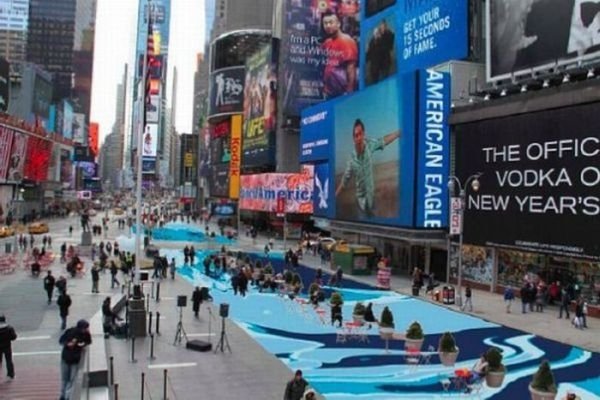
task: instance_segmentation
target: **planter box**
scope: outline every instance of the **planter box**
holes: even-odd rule
[[[394,333],[394,328],[388,327],[380,327],[379,330],[380,335],[383,340],[389,340],[393,339]]]
[[[557,395],[556,393],[544,392],[539,391],[533,388],[529,384],[529,390],[531,395],[531,399],[534,400],[555,400]]]
[[[498,371],[500,372],[492,371],[488,371],[485,377],[487,386],[492,388],[496,388],[501,387],[505,376],[505,371]]]
[[[454,366],[456,362],[457,358],[459,354],[459,348],[457,347],[455,352],[443,352],[439,351],[439,357],[442,364],[442,365],[447,366]]]
[[[408,350],[417,351],[421,351],[422,345],[424,341],[424,339],[410,339],[406,338],[405,341],[405,349]]]

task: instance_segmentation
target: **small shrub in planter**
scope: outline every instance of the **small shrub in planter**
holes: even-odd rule
[[[453,336],[450,332],[445,332],[440,338],[438,350],[440,359],[444,366],[453,366],[455,363],[458,356],[459,350],[456,346],[455,340]]]
[[[354,307],[353,312],[353,318],[355,322],[363,324],[364,320],[364,316],[366,311],[366,308],[362,302],[357,302]]]
[[[386,306],[382,311],[379,324],[379,330],[381,338],[386,341],[386,352],[388,348],[388,341],[393,338],[394,330],[395,327],[393,315],[390,309]]]
[[[405,349],[415,351],[420,351],[424,340],[424,333],[420,324],[415,320],[409,327],[406,333],[405,340]]]
[[[534,376],[531,383],[529,386],[532,400],[550,399],[554,399],[557,392],[557,388],[554,377],[549,364],[547,360],[543,360]]]
[[[502,363],[503,356],[500,350],[496,347],[492,347],[485,353],[485,358],[488,363],[487,371],[486,376],[486,382],[488,387],[496,388],[502,386],[503,381],[505,376],[505,367]]]

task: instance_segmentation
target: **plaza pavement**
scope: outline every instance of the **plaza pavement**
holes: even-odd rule
[[[294,374],[282,362],[265,350],[232,322],[226,320],[226,332],[232,352],[202,353],[186,350],[183,345],[173,345],[179,316],[176,300],[177,295],[191,295],[192,286],[179,276],[174,280],[163,280],[160,289],[160,301],[150,300],[149,312],[161,312],[160,335],[155,336],[154,360],[149,359],[150,337],[138,338],[135,343],[135,362],[131,361],[131,341],[112,338],[106,340],[107,352],[114,357],[114,371],[120,399],[141,399],[141,374],[146,376],[145,399],[162,399],[164,370],[167,370],[167,398],[172,399],[281,399],[286,382]],[[13,346],[16,375],[15,381],[6,382],[0,375],[0,400],[58,399],[60,350],[58,343],[60,321],[55,303],[47,306],[41,278],[33,278],[20,266],[15,273],[0,276],[0,312],[5,314],[20,336]],[[557,320],[557,309],[551,306],[543,313],[520,314],[520,304],[513,304],[513,313],[507,315],[501,295],[473,289],[474,316],[561,342],[598,352],[600,348],[597,333],[600,323],[597,319],[588,319],[589,330],[575,330],[566,319]],[[73,299],[68,325],[73,325],[80,318],[91,319],[98,311],[105,296],[120,292],[120,289],[110,289],[110,274],[101,275],[100,294],[91,294],[91,279],[88,272],[83,278],[68,279],[68,291]],[[214,318],[210,317],[207,306],[202,305],[200,319],[193,318],[190,304],[184,309],[182,323],[189,339],[211,340],[214,347],[218,343],[221,324],[216,303],[210,307]],[[73,245],[79,243],[80,233],[78,218],[49,220],[55,253],[63,241]],[[242,237],[239,243],[231,249],[261,253],[267,239],[260,239],[254,245],[249,238]],[[409,278],[393,276],[392,289],[408,296],[412,288]],[[320,259],[306,254],[300,263],[313,268],[320,267]],[[52,267],[55,276],[66,275],[64,265],[59,263],[57,257]],[[375,276],[354,276],[344,277],[375,285]],[[110,241],[125,232],[118,230],[115,223],[111,223],[108,235]],[[72,238],[68,234],[68,225],[76,227]],[[90,224],[98,223],[103,214],[99,214]],[[150,284],[145,284],[145,293],[152,292]],[[4,247],[3,242],[14,239],[0,240],[0,250]],[[276,242],[276,248],[282,249],[282,242]],[[457,306],[438,305],[457,310]],[[156,324],[155,317],[151,328],[154,333]],[[88,268],[91,260],[83,258]],[[87,392],[83,389],[82,398],[87,398]],[[427,297],[420,297],[425,301],[433,301]],[[166,247],[174,247],[169,243],[163,242]],[[107,239],[96,237],[95,242]]]

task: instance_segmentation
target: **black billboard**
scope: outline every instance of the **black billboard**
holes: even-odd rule
[[[4,58],[0,58],[0,112],[4,112],[8,109],[9,99],[9,88],[10,70],[10,66],[8,62]]]
[[[466,243],[501,247],[587,259],[600,259],[600,226],[598,222],[600,214],[600,121],[600,103],[590,104],[471,123],[456,127],[456,172],[462,183],[471,174],[482,172],[479,192],[474,192],[469,186],[465,206],[464,239]]]
[[[208,177],[210,196],[213,197],[229,197],[229,162],[224,164],[216,164],[209,167],[210,171],[209,178]]]
[[[220,69],[213,72],[210,78],[210,87],[209,116],[225,115],[243,113],[244,93],[245,67],[233,67]]]
[[[76,146],[78,145],[74,146],[74,154],[73,161],[80,162],[94,162],[94,156],[91,152],[88,146]]]

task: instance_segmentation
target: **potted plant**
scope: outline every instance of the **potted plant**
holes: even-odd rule
[[[504,379],[506,370],[504,365],[502,363],[503,356],[500,350],[496,347],[492,347],[485,353],[485,358],[488,363],[487,372],[485,377],[487,386],[494,388],[501,387]]]
[[[533,377],[533,379],[529,386],[530,395],[532,400],[555,400],[557,389],[552,371],[547,360],[543,360],[537,371]]]
[[[386,306],[382,311],[379,325],[379,330],[381,338],[387,341],[393,338],[394,330],[395,327],[393,315],[390,309]]]
[[[459,349],[456,345],[455,340],[453,336],[450,332],[445,332],[440,338],[438,350],[439,356],[441,363],[445,366],[453,366],[456,362],[459,353]]]
[[[364,317],[366,310],[366,308],[362,302],[357,302],[354,307],[353,312],[353,318],[354,322],[362,325],[364,322]]]
[[[420,351],[424,340],[424,334],[421,326],[419,322],[414,321],[409,327],[406,332],[405,343],[405,350]]]

